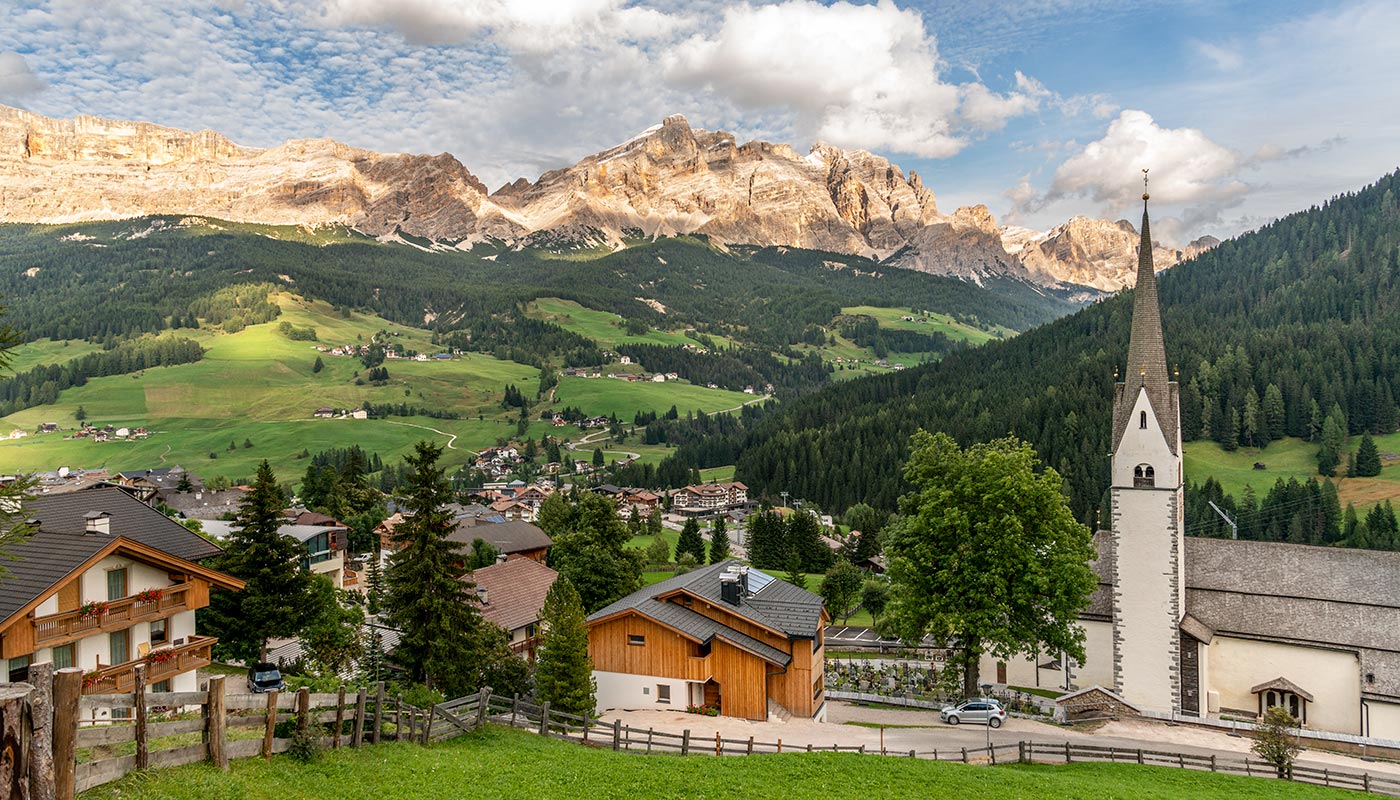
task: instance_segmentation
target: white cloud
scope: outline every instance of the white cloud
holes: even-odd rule
[[[1232,72],[1241,68],[1244,64],[1244,57],[1239,46],[1201,41],[1196,41],[1191,44],[1196,54],[1207,61],[1217,70],[1228,72]]]
[[[1114,214],[1134,205],[1141,193],[1141,169],[1151,169],[1151,195],[1159,202],[1171,205],[1195,206],[1200,211],[1220,208],[1234,201],[1249,187],[1237,178],[1243,160],[1237,153],[1212,141],[1201,130],[1190,128],[1163,129],[1147,112],[1125,109],[1108,127],[1104,137],[1087,145],[1080,153],[1068,159],[1056,169],[1047,200],[1071,196],[1087,197]]]
[[[0,101],[8,100],[13,101],[35,94],[46,88],[47,84],[33,73],[23,56],[14,52],[0,52]]]

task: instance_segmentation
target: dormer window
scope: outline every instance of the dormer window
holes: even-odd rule
[[[1140,412],[1140,429],[1147,429],[1148,426],[1147,421],[1147,415],[1145,410]]]
[[[1134,467],[1134,488],[1153,488],[1155,485],[1155,477],[1154,468],[1150,465],[1142,464]]]

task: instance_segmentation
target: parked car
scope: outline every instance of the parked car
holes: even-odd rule
[[[255,663],[248,668],[248,686],[250,691],[254,693],[263,693],[271,691],[281,691],[285,689],[285,682],[277,665],[269,663]]]
[[[940,719],[951,725],[956,725],[962,722],[977,723],[984,723],[993,728],[999,728],[1006,719],[1006,712],[997,701],[984,699],[977,699],[964,702],[958,705],[945,707],[940,712]]]

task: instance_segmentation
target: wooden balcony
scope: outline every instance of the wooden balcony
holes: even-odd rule
[[[190,610],[191,583],[160,587],[163,596],[155,602],[143,603],[134,595],[108,603],[107,610],[102,614],[83,619],[78,609],[34,618],[35,648],[60,646],[97,633],[123,630],[138,622],[163,618],[177,612]]]
[[[217,641],[217,637],[191,636],[184,644],[153,649],[148,656],[112,666],[100,666],[97,670],[84,674],[82,694],[113,694],[134,691],[135,666],[143,663],[147,664],[147,684],[159,682],[191,670],[208,666],[212,660],[212,647]]]

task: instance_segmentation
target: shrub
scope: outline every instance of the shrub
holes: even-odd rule
[[[303,763],[310,763],[315,761],[320,757],[321,747],[319,739],[319,725],[309,725],[305,728],[298,728],[292,732],[291,739],[287,752],[292,758]]]

